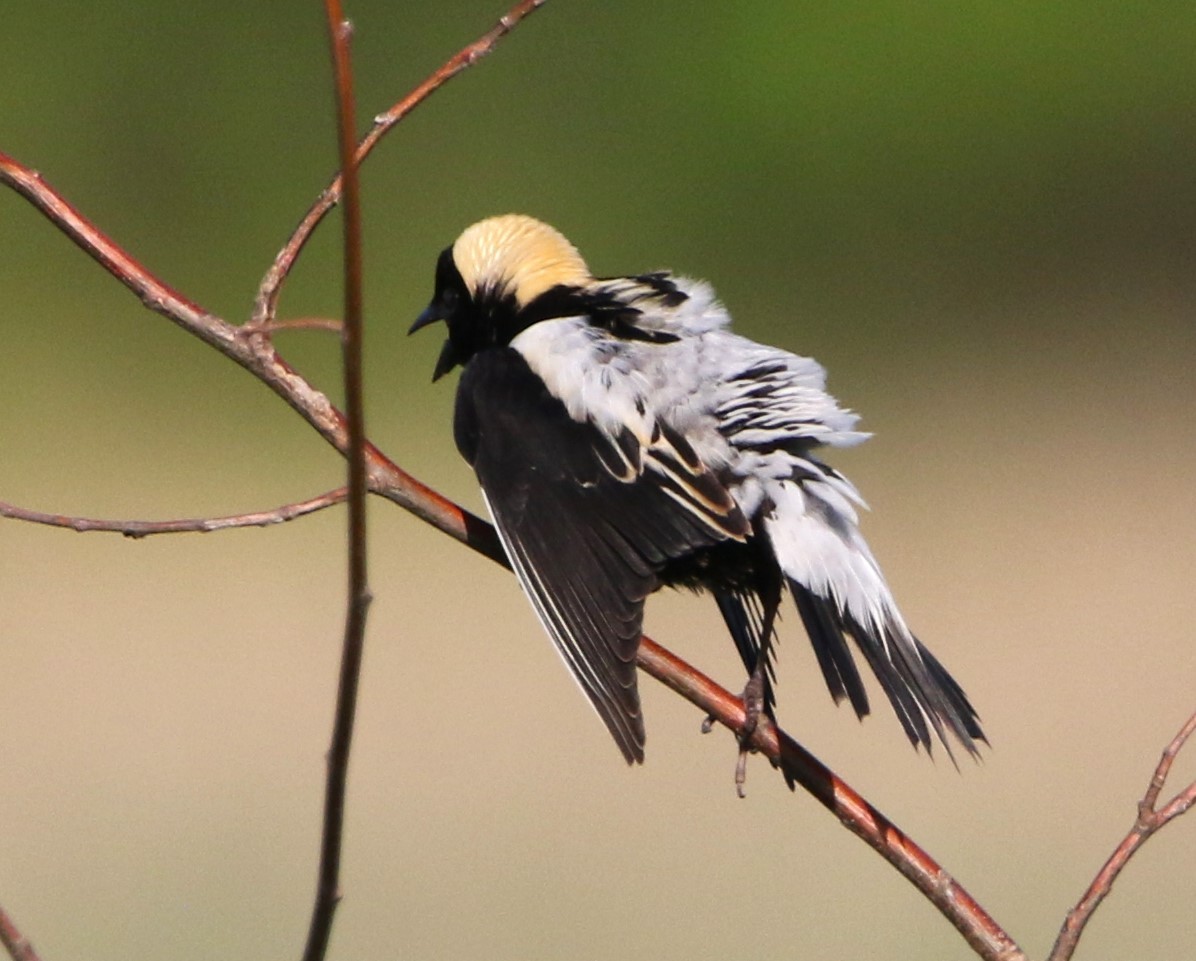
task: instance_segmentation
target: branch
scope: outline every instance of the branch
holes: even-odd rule
[[[750,739],[751,747],[769,759],[791,785],[796,781],[837,817],[841,823],[889,862],[936,907],[984,961],[1025,961],[1026,956],[1012,938],[932,857],[831,770],[763,715]],[[641,641],[636,663],[641,669],[706,712],[741,738],[745,733],[746,715],[742,700],[645,636]]]
[[[352,26],[344,17],[340,0],[325,0],[335,80],[338,144],[343,174],[345,201],[343,224],[344,283],[343,366],[348,432],[348,596],[336,708],[328,762],[317,887],[303,960],[323,961],[327,951],[335,909],[340,899],[340,874],[347,781],[364,645],[366,616],[372,597],[367,580],[367,537],[366,514],[367,479],[363,387],[362,235],[358,167],[354,152],[356,120],[350,45]]]
[[[498,43],[529,15],[548,0],[521,0],[506,13],[490,31],[449,58],[444,64],[388,110],[376,117],[370,130],[357,146],[355,161],[359,166],[381,139],[388,132],[440,87],[490,53]],[[316,227],[333,206],[340,202],[343,186],[342,176],[337,174],[309,209],[261,281],[256,299],[251,322],[257,324],[267,322],[275,316],[282,285],[303,248]]]
[[[98,519],[45,513],[20,507],[0,501],[0,517],[68,529],[78,532],[106,532],[119,533],[129,538],[137,539],[159,534],[193,532],[205,533],[234,528],[268,526],[293,520],[343,502],[347,497],[347,488],[342,487],[303,501],[286,504],[271,510],[216,517],[155,521]]]
[[[146,307],[164,316],[200,337],[206,343],[228,354],[230,342],[235,340],[235,330],[158,279],[98,229],[43,180],[40,174],[0,152],[0,182],[7,184],[28,200],[83,250],[136,295]]]
[[[32,945],[21,933],[15,924],[4,910],[0,907],[0,942],[6,950],[13,961],[41,961]]]
[[[1196,713],[1194,713],[1164,750],[1146,791],[1138,806],[1138,814],[1133,826],[1103,866],[1076,906],[1070,910],[1047,961],[1066,961],[1072,957],[1086,926],[1097,908],[1110,892],[1114,883],[1131,858],[1155,833],[1186,812],[1196,803],[1196,781],[1190,784],[1162,808],[1157,808],[1157,803],[1175,758],[1196,729]]]
[[[342,183],[339,176],[309,212],[263,282],[259,303],[267,305],[254,310],[253,322],[239,329],[178,293],[146,269],[80,213],[33,170],[0,151],[0,180],[33,204],[74,243],[135,294],[147,308],[155,310],[247,370],[279,396],[341,454],[349,457],[350,429],[344,415],[279,357],[268,337],[277,326],[273,313],[280,285],[312,230],[341,196]],[[460,539],[501,564],[506,560],[492,527],[414,479],[361,437],[361,455],[352,460],[364,464],[369,490],[391,500],[432,525],[457,530]],[[462,50],[376,122],[354,160],[358,164],[385,132],[439,87],[475,63],[545,0],[524,0],[513,7],[491,31]],[[0,936],[14,961],[38,961],[37,954],[0,910]]]
[[[281,358],[265,334],[250,326],[238,329],[174,291],[88,221],[36,172],[0,151],[0,183],[6,183],[46,215],[50,222],[151,308],[244,368],[278,395],[344,457],[348,452],[348,428],[344,415]],[[489,525],[464,511],[407,473],[367,442],[366,455],[370,489],[433,524],[463,525],[470,530],[470,543],[489,556],[503,557],[497,538]]]
[[[338,175],[310,209],[263,279],[250,323],[238,328],[185,298],[156,277],[72,207],[40,174],[0,151],[0,180],[26,198],[73,242],[139,297],[144,305],[161,314],[247,370],[279,396],[344,457],[348,452],[348,429],[344,415],[279,356],[269,339],[279,288],[316,225],[341,198],[342,180]],[[403,470],[367,441],[365,453],[370,490],[388,499],[436,527],[462,530],[466,544],[504,565],[506,557],[491,526],[439,494]],[[499,42],[547,0],[520,0],[485,34],[456,53],[412,91],[376,119],[371,130],[357,147],[356,161],[359,165],[382,136],[437,90],[492,51]]]

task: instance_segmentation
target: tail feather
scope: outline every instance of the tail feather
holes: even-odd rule
[[[846,639],[852,640],[878,680],[911,743],[932,751],[933,733],[951,756],[950,734],[970,755],[978,754],[977,742],[985,740],[976,711],[960,686],[933,655],[901,625],[889,623],[882,634],[871,632],[840,610],[834,601],[816,595],[791,578],[788,584],[808,631],[830,693],[838,702],[846,694],[858,716],[868,715],[870,706]]]
[[[826,480],[807,479],[776,484],[769,492],[774,507],[765,522],[767,534],[809,635],[829,691],[837,702],[846,697],[861,718],[869,712],[869,703],[848,642],[849,637],[878,680],[911,742],[930,751],[936,738],[950,754],[952,738],[973,756],[978,753],[977,742],[984,740],[978,716],[961,687],[906,627],[877,563],[857,527],[857,518],[842,485],[829,476]]]
[[[806,631],[810,639],[830,694],[836,703],[841,703],[846,696],[857,715],[862,718],[871,712],[867,694],[851,653],[844,639],[842,622],[834,605],[812,593],[799,583],[789,578],[788,584]]]
[[[968,752],[976,754],[975,742],[988,743],[980,724],[980,718],[963,689],[935,656],[916,638],[912,638],[935,684],[942,692],[947,701],[953,706],[952,716],[960,722],[960,727],[952,725],[953,732],[959,740],[967,746],[967,738],[973,741]]]

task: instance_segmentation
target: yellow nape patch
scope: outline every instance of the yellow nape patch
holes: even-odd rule
[[[483,290],[499,295],[512,294],[519,306],[524,306],[546,291],[557,285],[579,286],[589,283],[593,278],[586,264],[572,244],[554,228],[528,216],[512,214],[482,220],[466,229],[453,245],[453,259],[468,289],[474,293]]]

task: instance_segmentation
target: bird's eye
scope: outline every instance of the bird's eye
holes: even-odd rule
[[[443,306],[449,310],[455,309],[458,304],[460,297],[458,290],[454,287],[446,287],[442,292],[440,298]]]

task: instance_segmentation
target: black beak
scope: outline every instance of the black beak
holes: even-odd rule
[[[419,315],[409,329],[408,334],[412,334],[438,321],[446,320],[447,318],[439,304],[434,301]]]
[[[439,302],[433,301],[416,319],[409,329],[408,334],[412,334],[438,321],[447,320],[447,313]],[[458,365],[458,358],[451,339],[446,339],[433,373],[433,382],[439,379]]]
[[[451,339],[446,339],[433,373],[432,381],[434,382],[438,380],[453,369],[458,363],[457,355],[452,343]]]

